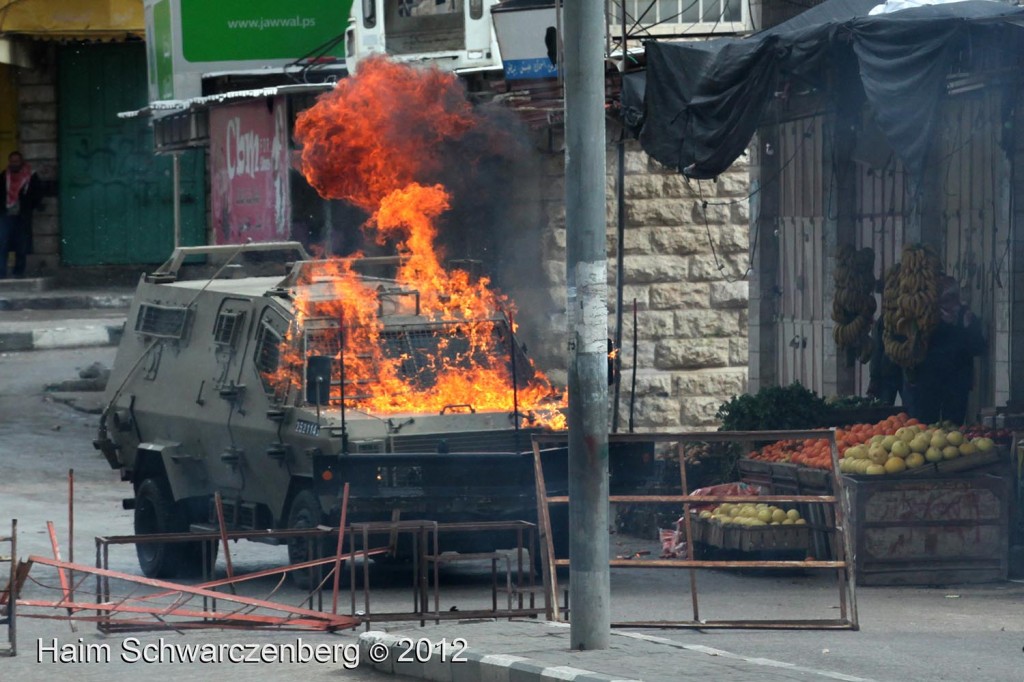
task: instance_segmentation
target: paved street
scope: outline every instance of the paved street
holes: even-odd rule
[[[613,651],[569,653],[567,629],[538,622],[451,622],[420,629],[416,624],[373,623],[373,627],[413,638],[464,638],[469,648],[484,653],[517,655],[551,666],[571,666],[615,676],[651,680],[698,679],[1024,680],[1024,584],[1007,583],[972,587],[858,589],[861,632],[643,631],[613,636]],[[66,480],[69,467],[76,471],[75,559],[81,563],[93,563],[95,535],[131,533],[131,512],[121,510],[120,500],[132,491],[91,447],[97,418],[47,400],[41,388],[45,383],[76,377],[76,370],[97,361],[112,363],[113,348],[7,353],[0,357],[0,409],[6,417],[0,425],[0,522],[19,518],[21,555],[50,553],[45,521],[54,520],[63,544],[67,536]],[[101,638],[90,624],[81,624],[76,635],[62,621],[19,620],[22,655],[12,660],[0,659],[0,679],[134,680],[151,670],[162,679],[210,678],[241,680],[253,676],[252,665],[226,663],[165,667],[124,663],[71,665],[36,662],[37,640],[111,644],[116,658],[123,636]],[[833,618],[837,601],[831,575],[742,575],[700,572],[702,618],[766,617],[771,616]],[[689,617],[688,579],[685,572],[666,570],[614,571],[613,610],[616,620]],[[308,642],[354,644],[358,634],[203,632],[131,634],[143,642],[231,644]],[[489,603],[489,576],[478,566],[444,574],[441,610],[478,608]],[[381,679],[381,673],[345,670],[345,661],[307,665],[273,663],[259,669],[277,679]],[[399,568],[373,571],[373,610],[409,609],[411,600],[409,571]],[[276,566],[284,560],[283,548],[240,543],[231,549],[237,571]],[[137,573],[138,569],[132,549],[112,553],[112,568]],[[618,553],[639,546],[636,539],[613,537],[612,546]],[[302,595],[286,587],[276,598],[297,603]],[[48,589],[30,582],[25,594],[40,599]],[[51,585],[53,576],[37,565],[32,576]],[[254,595],[272,591],[275,583],[263,582],[251,588]],[[342,611],[349,612],[348,590],[342,593]]]

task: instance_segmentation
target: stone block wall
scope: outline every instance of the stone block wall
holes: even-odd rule
[[[633,362],[633,301],[637,311],[635,422],[637,430],[699,429],[716,426],[716,409],[732,396],[746,391],[747,375],[749,178],[747,165],[740,162],[715,181],[692,181],[650,159],[635,142],[628,143],[625,156],[626,225],[624,243],[622,382],[620,392],[620,430],[627,430]],[[548,340],[534,353],[555,381],[564,384],[566,353],[563,342],[567,334],[565,310],[565,268],[564,163],[561,153],[548,156],[543,194],[548,223],[542,258],[551,305]],[[611,309],[615,305],[616,200],[617,152],[610,150],[607,163],[609,300]],[[615,314],[613,308],[609,317],[609,337],[614,338]]]

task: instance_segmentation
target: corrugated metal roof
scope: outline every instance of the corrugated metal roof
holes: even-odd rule
[[[157,100],[138,110],[119,112],[117,116],[123,119],[141,116],[149,116],[160,113],[179,112],[190,110],[206,109],[212,106],[227,103],[284,95],[314,92],[325,92],[333,89],[335,83],[317,83],[315,84],[293,84],[252,89],[234,91],[182,100]]]

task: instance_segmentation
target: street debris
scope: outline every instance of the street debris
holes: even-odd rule
[[[110,369],[100,362],[95,362],[85,368],[81,369],[78,373],[79,378],[48,384],[44,387],[47,392],[101,392],[105,390],[110,373]]]
[[[333,563],[336,557],[260,571],[230,579],[223,579],[192,585],[187,585],[33,555],[27,561],[30,567],[36,565],[48,566],[78,576],[80,581],[68,587],[55,587],[31,578],[36,585],[61,590],[63,596],[57,601],[41,599],[18,599],[19,617],[95,622],[102,631],[163,630],[178,630],[202,628],[235,629],[276,629],[329,631],[356,628],[361,619],[263,599],[215,591],[213,588],[256,576],[281,575],[280,586],[285,573]],[[97,584],[108,588],[111,580],[126,582],[134,589],[126,595],[114,598],[109,593],[97,595],[95,600],[70,597],[89,577],[98,578]],[[68,615],[55,615],[38,609],[66,609]],[[155,588],[157,593],[134,594],[141,587]],[[231,603],[234,609],[217,609],[217,602]],[[202,605],[189,605],[196,599],[202,599]],[[81,611],[94,611],[96,615],[82,615]]]

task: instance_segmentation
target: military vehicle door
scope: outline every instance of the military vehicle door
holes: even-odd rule
[[[253,349],[245,351],[246,358],[251,358],[251,367],[259,385],[252,387],[254,391],[262,390],[266,394],[273,394],[276,402],[283,400],[285,396],[279,395],[267,377],[275,373],[280,368],[282,342],[287,334],[289,323],[282,314],[267,304],[260,312],[254,332],[248,335],[253,339]]]
[[[217,375],[214,381],[218,391],[232,383],[236,385],[245,383],[241,380],[242,361],[248,341],[248,326],[252,321],[252,303],[250,299],[236,298],[225,298],[221,303],[215,321],[213,331],[214,353],[217,370]]]
[[[227,297],[221,300],[211,329],[214,362],[212,376],[208,373],[198,388],[198,402],[204,410],[212,410],[212,414],[204,421],[212,431],[204,440],[215,448],[219,445],[222,449],[209,453],[226,464],[232,464],[245,449],[246,443],[238,423],[239,418],[244,412],[243,403],[246,399],[244,373],[246,351],[249,345],[254,311],[253,301],[246,298]],[[212,481],[217,488],[239,490],[244,482],[236,466],[211,466],[210,471]]]

